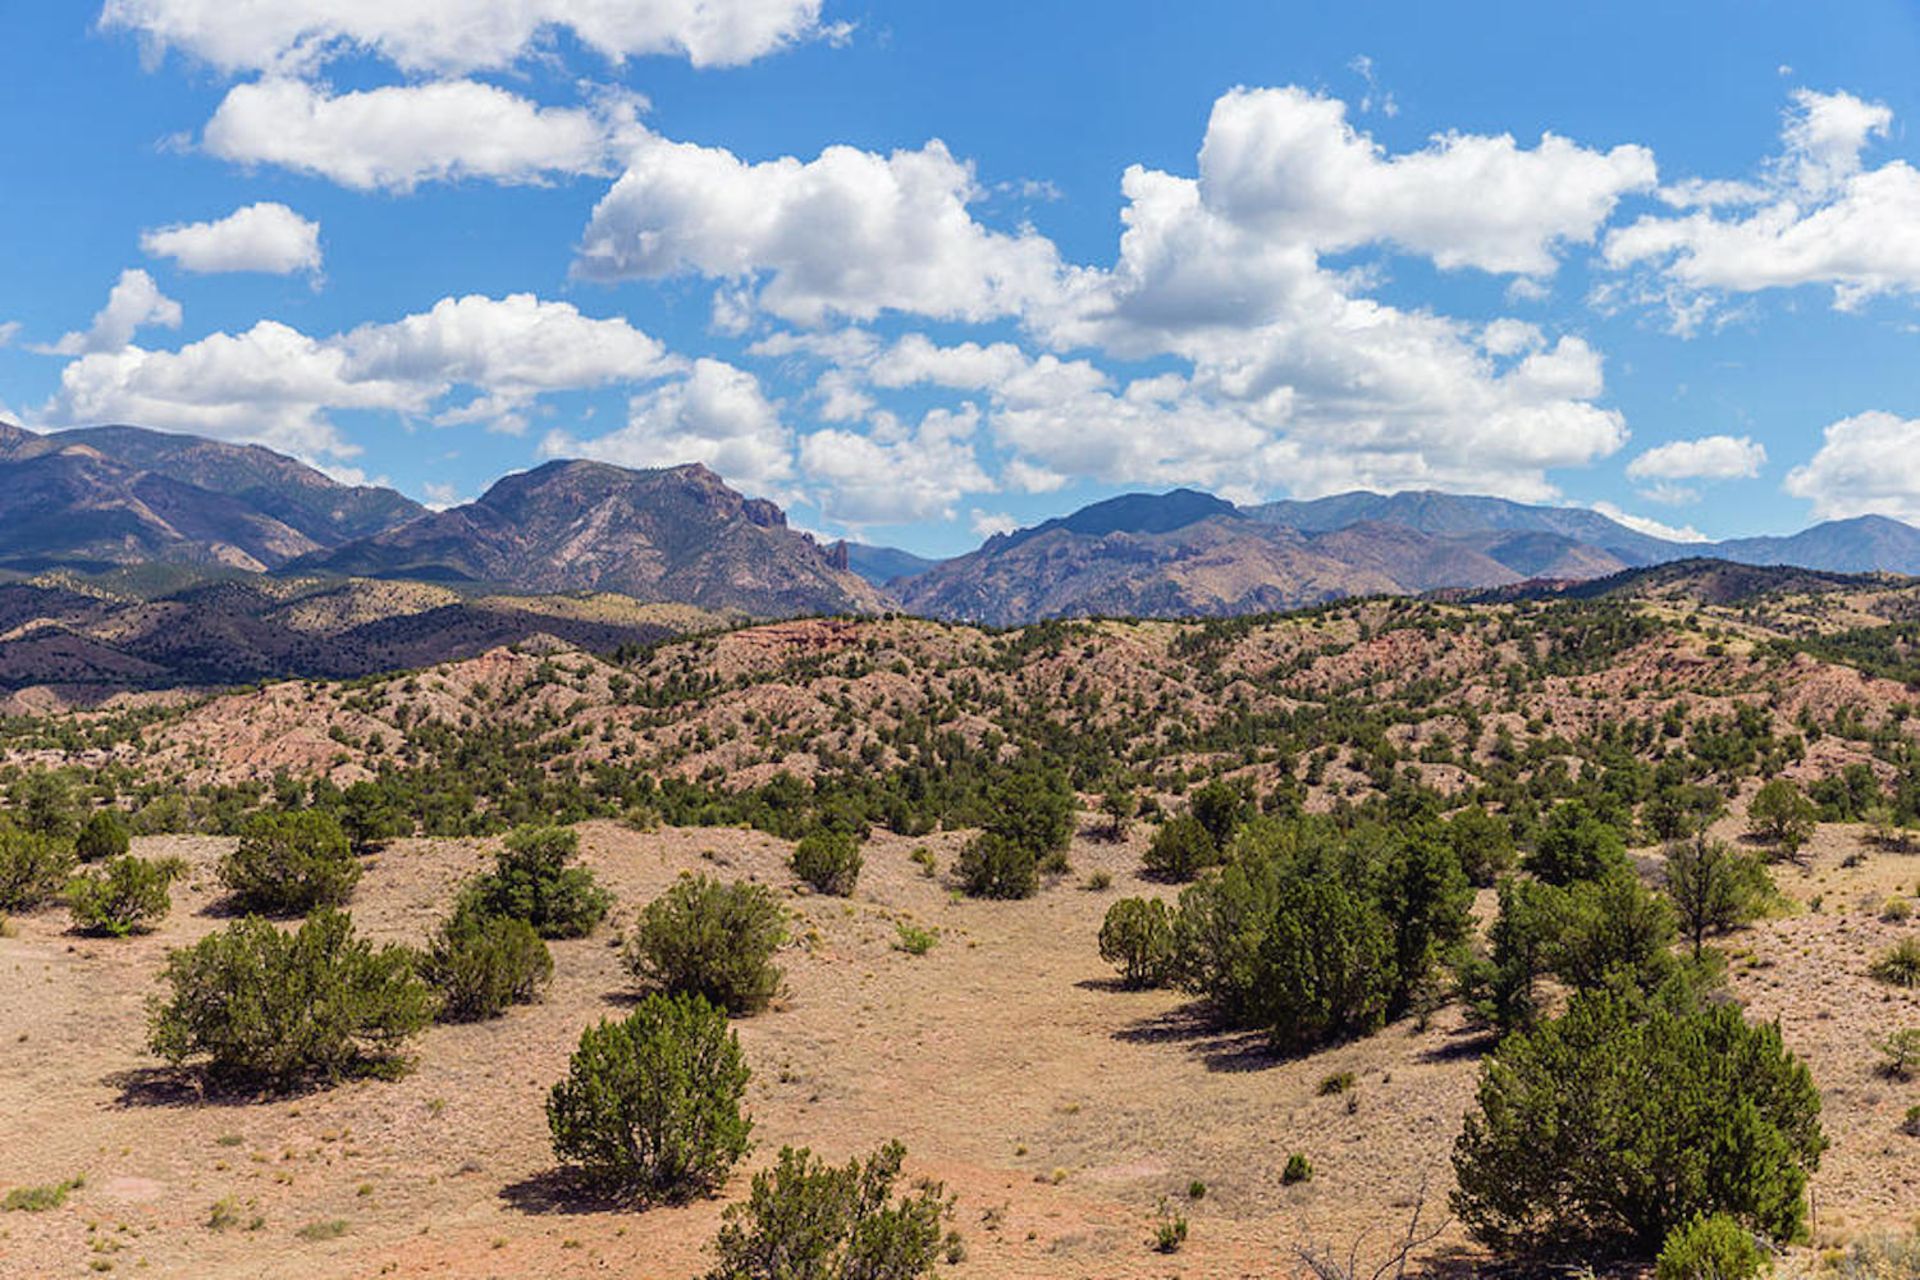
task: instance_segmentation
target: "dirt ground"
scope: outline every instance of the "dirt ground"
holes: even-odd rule
[[[85,1176],[61,1209],[0,1214],[0,1277],[134,1272],[157,1277],[695,1277],[723,1206],[786,1143],[841,1160],[896,1137],[908,1145],[908,1173],[946,1182],[967,1251],[955,1277],[1280,1277],[1300,1274],[1293,1245],[1387,1239],[1427,1181],[1429,1214],[1443,1214],[1450,1152],[1485,1044],[1451,1013],[1296,1061],[1273,1060],[1256,1038],[1211,1032],[1179,994],[1117,990],[1094,945],[1102,913],[1120,895],[1163,891],[1136,879],[1139,847],[1077,841],[1074,876],[1024,903],[961,901],[909,859],[922,844],[948,866],[960,839],[875,837],[853,901],[802,895],[785,869],[786,844],[742,830],[635,831],[594,823],[582,828],[584,858],[622,901],[612,922],[590,939],[553,944],[557,973],[547,1000],[488,1023],[428,1030],[409,1075],[266,1102],[207,1101],[145,1051],[145,1004],[166,951],[222,925],[211,869],[225,842],[182,838],[142,840],[138,852],[182,854],[195,868],[158,933],[126,942],[77,938],[57,910],[15,920],[0,957],[0,1190]],[[542,1105],[584,1025],[625,1012],[636,992],[613,944],[632,913],[686,869],[763,880],[789,892],[796,940],[782,954],[788,993],[773,1011],[736,1023],[751,1065],[756,1153],[720,1199],[641,1212],[579,1206],[558,1191]],[[1909,928],[1878,919],[1889,894],[1920,892],[1920,856],[1878,852],[1846,869],[1858,834],[1830,827],[1816,839],[1810,871],[1780,870],[1783,890],[1820,903],[1727,940],[1733,989],[1760,1016],[1777,1017],[1824,1087],[1831,1148],[1814,1184],[1819,1242],[1910,1225],[1920,1209],[1920,1140],[1898,1134],[1898,1120],[1920,1091],[1874,1074],[1871,1038],[1920,1022],[1920,993],[1890,991],[1864,976],[1870,956]],[[489,860],[485,841],[402,841],[373,860],[352,905],[361,929],[381,939],[422,941],[464,877]],[[1150,1247],[1162,1201],[1191,1220],[1186,1248],[1168,1256]],[[938,928],[940,943],[918,958],[893,946],[900,919]],[[1282,1188],[1279,1170],[1296,1150],[1313,1160],[1312,1181]],[[1338,1070],[1356,1075],[1351,1095],[1318,1097],[1318,1082]],[[1470,1264],[1467,1242],[1454,1230],[1441,1240],[1436,1258]],[[1097,892],[1079,884],[1103,868],[1114,884]]]

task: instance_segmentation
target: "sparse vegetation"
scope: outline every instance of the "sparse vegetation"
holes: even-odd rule
[[[1894,986],[1906,988],[1920,988],[1920,936],[1911,936],[1901,940],[1875,958],[1870,967],[1870,975],[1877,980]]]
[[[75,1177],[60,1182],[12,1188],[0,1202],[0,1211],[13,1212],[41,1212],[61,1207],[71,1193],[85,1186],[85,1177]]]

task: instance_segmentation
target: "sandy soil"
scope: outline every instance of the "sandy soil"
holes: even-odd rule
[[[129,1270],[158,1277],[697,1277],[724,1202],[742,1194],[746,1171],[717,1200],[640,1212],[579,1206],[557,1193],[542,1104],[583,1026],[627,1009],[635,990],[612,943],[633,911],[687,869],[760,879],[791,893],[796,941],[781,954],[789,990],[775,1010],[737,1024],[752,1067],[757,1167],[789,1142],[840,1160],[897,1136],[909,1146],[908,1172],[947,1183],[968,1253],[956,1277],[1275,1277],[1295,1274],[1291,1246],[1393,1231],[1426,1178],[1436,1207],[1449,1184],[1447,1154],[1471,1095],[1481,1041],[1448,1012],[1422,1033],[1403,1022],[1368,1040],[1291,1062],[1271,1059],[1256,1038],[1211,1032],[1178,994],[1116,990],[1093,942],[1103,912],[1119,895],[1160,891],[1135,879],[1139,847],[1077,842],[1074,877],[1021,904],[959,901],[908,858],[923,843],[948,864],[959,837],[875,838],[852,902],[801,895],[783,866],[788,846],[757,833],[729,830],[639,832],[599,823],[582,828],[585,857],[623,904],[594,938],[555,944],[556,979],[547,1001],[483,1025],[430,1029],[409,1076],[267,1102],[206,1101],[144,1051],[144,1004],[166,950],[221,926],[210,869],[225,843],[184,837],[141,841],[140,853],[181,853],[197,868],[158,934],[120,942],[72,938],[59,911],[16,920],[0,955],[0,1189],[86,1176],[60,1210],[0,1215],[0,1276],[65,1276]],[[1823,904],[1729,939],[1735,992],[1783,1026],[1825,1087],[1832,1148],[1815,1183],[1821,1241],[1907,1224],[1920,1206],[1920,1142],[1895,1130],[1920,1088],[1875,1076],[1870,1038],[1920,1021],[1920,995],[1892,992],[1864,977],[1869,957],[1905,929],[1877,919],[1888,893],[1920,890],[1920,856],[1879,853],[1843,869],[1857,836],[1839,827],[1821,832],[1808,873],[1784,870],[1782,888]],[[488,859],[485,841],[405,841],[374,859],[353,903],[360,928],[378,937],[419,942],[446,906],[458,881]],[[1163,1198],[1191,1219],[1186,1249],[1163,1256],[1149,1244]],[[902,918],[940,929],[940,944],[920,958],[892,946]],[[1313,1159],[1313,1181],[1283,1189],[1278,1173],[1293,1150]],[[1356,1073],[1353,1095],[1317,1097],[1318,1081],[1336,1070]],[[1457,1231],[1442,1239],[1441,1258],[1467,1259]],[[1112,873],[1110,890],[1078,887],[1097,868]],[[218,1231],[208,1221],[223,1200],[235,1221]]]

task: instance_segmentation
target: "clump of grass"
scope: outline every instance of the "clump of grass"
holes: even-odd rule
[[[11,1211],[41,1212],[57,1208],[65,1203],[70,1193],[85,1186],[84,1176],[77,1176],[60,1182],[15,1188],[0,1201],[0,1210]]]
[[[1320,1082],[1317,1089],[1318,1096],[1332,1096],[1349,1092],[1355,1086],[1355,1077],[1353,1071],[1342,1071],[1325,1076]]]
[[[295,1233],[300,1239],[311,1242],[337,1239],[345,1235],[350,1227],[345,1219],[311,1221],[299,1228]]]
[[[1282,1185],[1293,1185],[1311,1180],[1314,1172],[1311,1162],[1303,1153],[1297,1152],[1290,1154],[1282,1173]]]
[[[906,921],[898,921],[896,925],[896,938],[893,945],[897,949],[915,956],[923,956],[936,945],[939,939],[938,931],[918,926]]]
[[[1110,889],[1113,883],[1111,874],[1106,869],[1092,871],[1083,882],[1083,887],[1089,892],[1101,892]]]
[[[938,875],[938,862],[936,857],[929,848],[922,846],[914,849],[910,855],[910,860],[920,868],[924,877],[931,878]]]
[[[1171,1209],[1163,1199],[1155,1229],[1154,1247],[1158,1252],[1170,1254],[1178,1251],[1186,1242],[1189,1231],[1189,1224],[1185,1216]]]
[[[1190,1180],[1188,1188],[1188,1196],[1190,1200],[1199,1200],[1204,1198],[1207,1192],[1207,1185],[1199,1179]]]
[[[1870,971],[1871,976],[1880,981],[1904,988],[1920,988],[1920,936],[1905,938],[1875,959]]]

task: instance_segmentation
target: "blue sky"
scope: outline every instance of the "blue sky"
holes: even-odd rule
[[[703,459],[745,491],[777,497],[803,527],[942,554],[1115,492],[1189,484],[1248,499],[1424,486],[1582,505],[1719,538],[1874,511],[1920,520],[1919,173],[1910,121],[1920,115],[1920,18],[1911,4],[1167,4],[965,3],[388,0],[94,0],[8,7],[0,37],[0,414],[40,428],[114,420],[256,441],[438,503],[472,498],[501,473],[576,454],[645,466]]]

